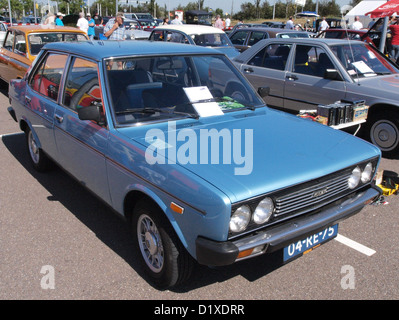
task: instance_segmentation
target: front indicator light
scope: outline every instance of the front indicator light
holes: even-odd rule
[[[240,232],[245,230],[250,220],[251,216],[251,211],[249,207],[250,206],[244,205],[235,210],[235,211],[231,217],[229,225],[230,231],[235,232]]]
[[[359,183],[361,178],[362,173],[359,167],[356,167],[352,172],[348,180],[348,187],[351,189],[353,189],[358,186]]]

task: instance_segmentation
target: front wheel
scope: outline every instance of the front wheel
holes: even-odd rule
[[[376,114],[371,116],[368,120],[368,130],[370,141],[375,145],[379,147],[384,157],[391,157],[396,156],[399,152],[399,113],[395,112],[390,112],[386,111],[386,112]]]
[[[163,212],[156,206],[147,202],[140,202],[135,207],[132,226],[135,244],[141,255],[142,264],[146,273],[157,287],[164,288],[172,287],[182,283],[190,277],[193,264],[193,260],[181,243],[171,226],[168,220],[163,216]]]

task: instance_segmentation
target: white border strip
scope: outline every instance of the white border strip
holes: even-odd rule
[[[335,239],[336,240],[339,242],[348,246],[368,256],[370,256],[376,253],[376,251],[367,247],[348,238],[339,234],[338,234]]]

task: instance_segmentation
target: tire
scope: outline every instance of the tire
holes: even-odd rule
[[[194,265],[193,260],[181,243],[164,214],[157,206],[146,201],[141,201],[135,207],[132,222],[132,227],[135,245],[140,253],[141,260],[141,264],[152,282],[156,287],[164,289],[176,286],[181,284],[189,278]]]
[[[28,151],[29,157],[33,166],[36,170],[40,172],[44,172],[48,170],[50,168],[51,162],[49,158],[46,155],[41,148],[38,147],[38,144],[30,128],[27,128],[25,132],[27,149]]]
[[[396,156],[399,152],[399,112],[386,111],[384,112],[380,112],[372,115],[369,119],[367,127],[367,132],[370,142],[379,147],[381,151],[383,156],[388,158]]]

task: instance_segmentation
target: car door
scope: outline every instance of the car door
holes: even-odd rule
[[[9,79],[17,79],[23,78],[26,72],[31,65],[31,61],[27,57],[27,46],[25,33],[19,31],[15,31],[14,44],[13,49],[9,53],[8,69],[9,75]]]
[[[269,95],[263,98],[268,105],[273,107],[282,108],[284,104],[284,87],[287,63],[292,45],[289,43],[270,43],[263,47],[251,58],[246,63],[242,64],[240,68],[243,73],[255,88],[263,87],[267,86],[271,89]]]
[[[53,130],[55,110],[56,110],[58,101],[58,94],[62,78],[68,58],[66,54],[50,53],[41,55],[40,59],[30,74],[28,80],[28,85],[25,94],[25,107],[33,111],[29,119],[29,125],[45,153],[58,162],[59,158],[55,142]]]
[[[59,163],[80,182],[91,190],[105,201],[110,203],[106,171],[105,156],[109,132],[105,124],[92,121],[84,121],[79,119],[77,112],[78,108],[83,108],[94,105],[101,105],[102,101],[102,96],[100,87],[99,74],[97,63],[90,60],[77,57],[71,57],[68,70],[65,81],[60,103],[55,112],[54,131],[55,139],[59,156]]]
[[[324,76],[326,69],[334,69],[339,70],[338,66],[335,65],[327,49],[320,46],[314,45],[296,44],[292,57],[292,62],[285,78],[284,95],[284,109],[294,111],[316,109],[319,104],[330,104],[334,102],[345,98],[346,90],[346,85],[344,81],[325,79]]]
[[[8,69],[9,62],[11,53],[13,49],[14,41],[14,33],[12,30],[8,30],[5,37],[3,45],[0,49],[0,76],[4,81],[8,82],[10,78],[10,73]]]

